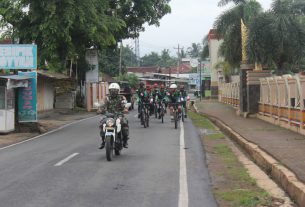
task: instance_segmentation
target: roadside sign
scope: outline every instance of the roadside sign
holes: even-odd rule
[[[19,122],[37,122],[37,72],[22,72],[18,71],[18,75],[23,76],[31,77],[28,82],[28,87],[24,88],[19,88],[18,99],[18,118]]]
[[[0,68],[3,69],[37,69],[37,45],[31,44],[0,44]]]

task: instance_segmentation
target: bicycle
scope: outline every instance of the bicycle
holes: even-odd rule
[[[175,127],[176,130],[178,127],[178,121],[180,120],[181,116],[181,107],[179,111],[179,105],[181,105],[181,103],[179,102],[177,103],[171,103],[170,106],[173,106],[173,115]]]
[[[149,127],[149,103],[142,103],[138,106],[140,107],[139,113],[140,111],[140,117],[141,125],[145,126],[143,127],[145,128]]]

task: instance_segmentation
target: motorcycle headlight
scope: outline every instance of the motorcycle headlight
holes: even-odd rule
[[[106,121],[106,125],[110,127],[112,127],[114,124],[114,119],[109,119]]]

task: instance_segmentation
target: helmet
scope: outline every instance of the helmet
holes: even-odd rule
[[[111,83],[109,86],[109,90],[113,89],[116,90],[120,91],[120,87],[118,83]]]
[[[158,86],[158,84],[156,82],[154,85],[154,88],[157,88]]]
[[[112,97],[116,97],[114,96],[118,95],[119,91],[120,91],[120,87],[118,83],[111,83],[109,86],[109,92]]]
[[[170,87],[170,89],[177,89],[177,85],[175,84],[171,84]]]
[[[144,86],[144,82],[140,82],[139,86],[140,85],[142,88]]]

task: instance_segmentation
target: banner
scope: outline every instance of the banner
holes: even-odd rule
[[[0,44],[0,68],[3,69],[37,69],[37,45],[31,44]]]
[[[19,88],[18,95],[18,112],[19,122],[37,122],[37,72],[22,72],[18,71],[18,75],[30,77],[29,81],[28,82],[28,87],[24,88]]]

